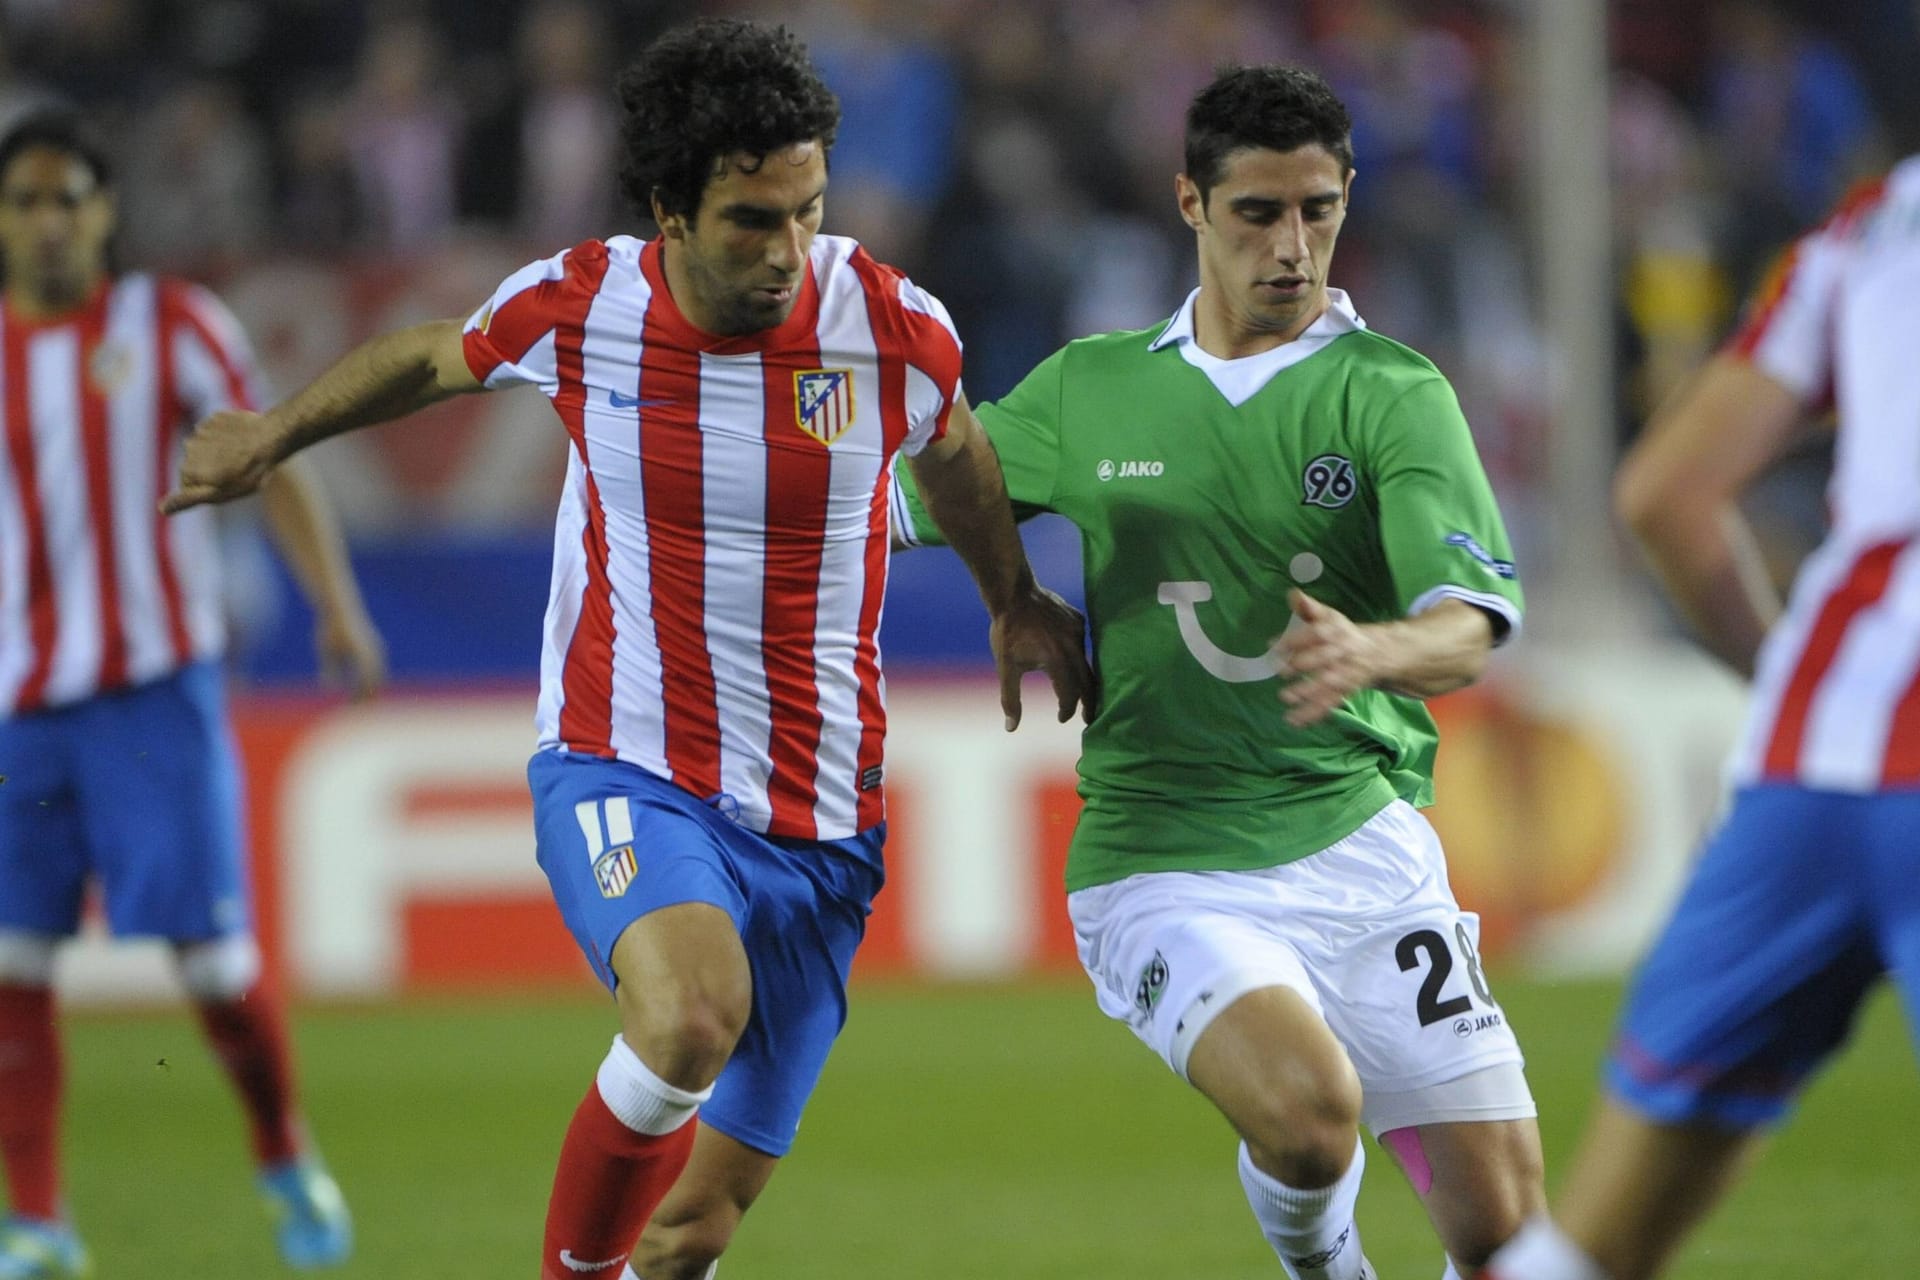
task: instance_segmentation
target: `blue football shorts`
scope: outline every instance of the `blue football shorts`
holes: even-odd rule
[[[222,673],[216,664],[202,661],[156,681],[55,708],[0,718],[0,888],[0,927],[64,936],[77,930],[88,880],[98,881],[109,926],[115,934],[198,942],[249,928],[248,892],[242,832],[240,775],[227,718]]]
[[[1846,1041],[1866,993],[1891,969],[1902,990],[1912,1027],[1920,1022],[1920,793],[1845,794],[1766,784],[1739,791],[1724,822],[1707,845],[1674,914],[1635,978],[1607,1068],[1607,1084],[1619,1099],[1653,1121],[1671,1124],[1698,1122],[1741,1131],[1779,1122],[1808,1077]]]
[[[778,1157],[790,1149],[804,1108],[847,1015],[846,980],[874,897],[882,886],[884,823],[844,840],[816,841],[764,836],[741,826],[724,813],[725,796],[707,803],[636,765],[571,753],[542,750],[532,758],[527,772],[534,801],[538,857],[567,926],[609,991],[617,984],[608,963],[620,934],[638,918],[666,906],[698,901],[725,910],[740,935],[752,970],[752,1008],[745,1031],[700,1113],[701,1120],[747,1146]]]

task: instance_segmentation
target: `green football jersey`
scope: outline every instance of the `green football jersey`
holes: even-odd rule
[[[1239,361],[1211,358],[1193,340],[1193,299],[1166,325],[1075,341],[1045,361],[1000,402],[979,407],[1018,511],[1060,513],[1082,533],[1087,605],[1102,701],[1083,738],[1079,772],[1083,808],[1066,871],[1069,890],[1158,869],[1254,869],[1299,859],[1346,837],[1395,798],[1430,804],[1437,731],[1422,701],[1364,689],[1315,726],[1289,726],[1267,650],[1291,619],[1286,593],[1295,585],[1361,623],[1399,619],[1451,597],[1488,609],[1504,638],[1520,621],[1521,595],[1504,528],[1454,392],[1425,357],[1369,330],[1335,289],[1327,312],[1296,341]],[[903,542],[939,540],[902,466]]]

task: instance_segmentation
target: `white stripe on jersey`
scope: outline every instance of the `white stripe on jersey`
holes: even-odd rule
[[[719,356],[701,353],[699,427],[701,433],[703,508],[706,519],[703,622],[718,704],[721,790],[735,799],[742,824],[764,830],[773,816],[768,794],[772,724],[771,700],[761,642],[765,601],[767,459],[762,426],[766,409],[763,366],[759,353]]]
[[[28,534],[21,492],[3,422],[0,422],[0,716],[11,712],[33,662],[34,652],[29,640],[28,587]],[[0,406],[5,403],[5,362],[0,361]],[[0,340],[4,339],[5,316],[0,316]],[[4,642],[6,637],[16,637],[13,643]]]
[[[115,559],[121,618],[127,645],[127,678],[135,684],[158,678],[176,665],[157,557],[158,518],[154,512],[153,494],[159,470],[161,405],[157,348],[143,337],[157,324],[158,293],[151,278],[133,277],[124,282],[109,301],[104,337],[122,366],[121,383],[108,400],[108,432],[113,463],[110,476]]]
[[[880,479],[885,436],[878,361],[869,359],[854,364],[854,423],[831,449],[830,500],[821,569],[815,640],[815,667],[823,723],[818,751],[816,821],[823,832],[856,830],[859,795],[858,758],[863,726],[860,718],[857,658],[860,611],[867,585],[866,562],[871,506]],[[831,277],[833,292],[822,296],[819,338],[823,364],[840,363],[840,352],[871,352],[876,345],[864,291],[855,272],[843,267]],[[914,380],[932,385],[908,365],[908,403],[914,403]],[[929,435],[934,412],[925,412]]]
[[[589,580],[583,539],[588,522],[586,472],[577,451],[569,441],[566,469],[555,523],[553,565],[549,597],[543,621],[543,640],[540,661],[540,690],[535,714],[542,746],[559,746],[557,733],[549,731],[558,724],[564,703],[563,669],[578,622]]]
[[[100,609],[99,556],[89,515],[86,469],[78,403],[82,370],[78,327],[62,327],[30,336],[26,350],[28,408],[36,451],[45,543],[52,568],[58,627],[45,692],[48,703],[66,703],[87,695],[97,683],[104,642]]]

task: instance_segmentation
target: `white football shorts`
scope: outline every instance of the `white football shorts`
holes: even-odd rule
[[[1321,1015],[1348,1053],[1364,1089],[1363,1121],[1376,1134],[1413,1124],[1534,1117],[1536,1113],[1517,1040],[1489,989],[1478,959],[1479,918],[1454,902],[1437,834],[1415,807],[1396,800],[1345,839],[1305,859],[1254,871],[1155,871],[1076,891],[1067,900],[1080,954],[1104,1012],[1125,1023],[1183,1079],[1189,1053],[1213,1018],[1246,992],[1275,985],[1293,990]]]

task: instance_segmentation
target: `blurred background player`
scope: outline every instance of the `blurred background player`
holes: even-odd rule
[[[1080,816],[1067,869],[1070,915],[1100,1003],[1220,1109],[1241,1135],[1239,1175],[1261,1229],[1296,1280],[1372,1278],[1352,1219],[1365,1159],[1356,1131],[1362,1122],[1400,1159],[1453,1261],[1476,1268],[1544,1202],[1534,1104],[1515,1039],[1478,968],[1477,918],[1455,904],[1437,836],[1414,806],[1431,804],[1436,726],[1420,700],[1469,685],[1520,621],[1521,596],[1503,524],[1451,386],[1425,357],[1373,333],[1327,277],[1354,178],[1350,117],[1324,80],[1305,70],[1265,65],[1223,73],[1192,102],[1178,208],[1196,237],[1201,285],[1166,324],[1072,343],[982,413],[1019,508],[1064,514],[1080,528],[1103,706],[1083,737]],[[909,476],[902,536],[929,536]]]
[[[1755,683],[1750,711],[1731,769],[1736,793],[1663,934],[1638,971],[1606,1069],[1606,1093],[1559,1199],[1556,1222],[1533,1222],[1488,1271],[1499,1280],[1643,1280],[1656,1275],[1733,1182],[1764,1132],[1779,1123],[1809,1078],[1847,1039],[1866,993],[1891,971],[1906,1002],[1910,1028],[1920,1028],[1920,885],[1914,843],[1920,823],[1920,448],[1920,159],[1907,159],[1887,179],[1861,187],[1781,258],[1735,337],[1663,410],[1620,469],[1616,502],[1670,596],[1711,652]],[[1787,451],[1810,413],[1837,416],[1829,537],[1799,571],[1784,614],[1738,500]]]
[[[539,854],[562,915],[618,1005],[622,1027],[573,1119],[559,1158],[541,1257],[547,1280],[628,1269],[650,1280],[705,1277],[786,1151],[846,1010],[845,981],[882,875],[884,702],[876,637],[887,566],[889,464],[906,455],[935,521],[970,565],[989,610],[1008,729],[1018,723],[1020,672],[1044,667],[1066,720],[1089,687],[1081,615],[1033,582],[992,451],[960,392],[960,345],[939,302],[846,238],[818,235],[839,105],[785,29],[719,19],[669,32],[622,75],[622,178],[631,201],[660,225],[659,238],[591,241],[515,272],[471,320],[429,323],[371,340],[269,414],[222,413],[191,441],[169,510],[245,494],[297,449],[340,432],[397,417],[457,393],[536,384],[553,400],[573,444],[557,531],[538,717],[540,746],[529,766]]]
[[[4,314],[0,316],[0,829],[0,1141],[12,1213],[0,1225],[0,1278],[79,1275],[88,1263],[62,1203],[57,1155],[62,1066],[51,991],[57,943],[77,930],[88,885],[97,885],[113,933],[158,936],[172,943],[179,976],[246,1110],[261,1185],[280,1215],[280,1249],[296,1266],[339,1263],[352,1248],[347,1208],[311,1146],[296,1106],[286,1030],[277,997],[263,986],[243,867],[238,773],[226,719],[220,660],[225,638],[213,521],[204,513],[171,523],[157,514],[183,433],[204,415],[257,403],[253,358],[234,320],[211,294],[175,279],[113,272],[114,203],[106,161],[72,115],[49,113],[26,118],[0,141],[0,263],[4,264]],[[384,663],[328,509],[299,470],[281,472],[261,490],[265,517],[315,607],[322,661],[343,667],[359,693],[378,685]]]

